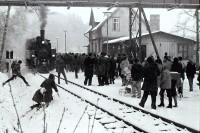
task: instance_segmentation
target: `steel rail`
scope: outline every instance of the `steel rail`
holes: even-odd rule
[[[108,95],[103,94],[99,92],[97,92],[86,87],[78,84],[71,81],[67,80],[68,82],[84,89],[92,92],[96,94],[104,97],[108,99],[112,99],[114,101],[126,106],[133,108],[138,111],[141,111],[142,113],[149,114],[153,117],[155,117],[155,118],[163,120],[164,122],[171,123],[178,127],[182,129],[186,129],[191,132],[194,133],[200,133],[200,131],[196,130],[197,129],[192,128],[180,123],[174,121],[169,119],[162,116],[157,115],[153,113],[149,112],[145,110],[132,105],[124,102],[118,99],[109,97]],[[64,80],[63,78],[60,79]],[[55,75],[56,77],[58,76],[56,75]]]
[[[72,92],[57,84],[56,83],[57,86],[65,91],[78,98],[86,102],[87,103],[88,103],[98,109],[99,109],[104,112],[117,119],[118,120],[123,122],[129,126],[133,127],[134,129],[140,132],[144,133],[148,133],[149,132],[142,129],[141,128],[136,126],[120,117],[115,115],[115,114],[112,113],[107,110],[102,108],[103,107],[100,107],[94,103],[93,103],[90,101],[86,99],[85,99],[78,95]],[[42,77],[46,79],[48,79],[42,75],[39,75]],[[71,81],[67,81],[70,82],[71,84]],[[79,85],[78,87],[80,87]]]

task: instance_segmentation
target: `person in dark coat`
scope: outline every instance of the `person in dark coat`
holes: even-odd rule
[[[196,72],[196,67],[194,63],[190,60],[191,61],[188,61],[186,68],[186,75],[189,83],[190,91],[193,91],[193,82],[194,76]]]
[[[110,65],[109,70],[108,74],[109,72],[109,82],[110,84],[114,84],[115,77],[116,67],[116,59],[115,61],[114,57],[111,57],[109,61]]]
[[[12,80],[13,80],[17,77],[21,78],[27,86],[30,86],[28,82],[26,80],[22,75],[20,69],[22,68],[20,66],[22,62],[20,59],[18,62],[13,61],[13,63],[11,65],[12,73],[12,77],[6,81],[2,83],[4,84],[1,85],[5,86],[4,85]]]
[[[180,85],[179,85],[181,80],[181,76],[182,70],[183,69],[182,66],[179,61],[178,58],[174,58],[171,68],[170,72],[171,71],[172,72],[176,72],[180,75],[177,77],[173,77],[172,75],[171,86],[171,93],[173,100],[174,98],[174,103],[175,103],[174,107],[175,107],[179,106],[177,104],[177,93],[176,86],[178,89]]]
[[[200,90],[200,69],[198,70],[198,73],[197,82],[198,80],[197,84],[199,87]]]
[[[134,64],[132,66],[131,71],[132,83],[132,87],[133,97],[141,98],[139,97],[141,97],[141,85],[143,78],[144,73],[143,75],[143,73],[144,69],[143,71],[143,66],[142,66],[137,58],[134,60]]]
[[[85,58],[84,65],[84,74],[85,76],[84,85],[88,85],[86,84],[91,85],[92,85],[92,81],[94,70],[94,58],[93,60],[92,55],[93,54],[89,53],[88,57]]]
[[[180,63],[182,67],[181,71],[180,75],[181,73],[181,80],[178,80],[178,86],[179,84],[178,89],[178,95],[179,93],[180,97],[183,97],[183,85],[185,77],[185,66],[183,62],[181,55],[179,58],[178,56],[179,63]]]
[[[144,106],[149,94],[151,95],[152,103],[151,102],[151,107],[152,109],[156,109],[156,97],[158,88],[157,85],[157,76],[160,74],[159,69],[152,56],[151,56],[147,58],[147,62],[144,67],[144,81],[143,83],[142,90],[144,90],[144,92],[141,100],[139,104],[141,107],[145,107]]]
[[[107,70],[106,66],[107,62],[107,59],[105,57],[106,53],[102,52],[101,55],[97,60],[96,68],[96,72],[98,79],[99,86],[104,86],[105,84],[105,79],[107,72],[106,74]]]
[[[67,84],[68,84],[66,75],[64,70],[66,69],[66,65],[64,60],[62,56],[63,55],[57,55],[56,60],[56,71],[58,74],[58,84],[60,84],[60,74],[62,73],[63,76],[66,83]]]
[[[41,88],[42,89],[38,89],[35,93],[32,99],[32,100],[36,102],[37,104],[31,106],[31,110],[32,109],[36,107],[38,107],[36,108],[40,107],[42,102],[44,102],[46,105],[47,107],[52,100],[53,100],[53,98],[52,93],[53,95],[52,87],[58,95],[59,96],[58,90],[57,88],[54,79],[55,81],[55,76],[52,74],[50,74],[48,79],[44,80],[40,86]]]
[[[76,55],[74,55],[73,65],[74,67],[73,66],[75,74],[75,78],[78,79],[79,66],[80,62],[79,61],[77,53]]]

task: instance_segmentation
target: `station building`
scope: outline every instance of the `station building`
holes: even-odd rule
[[[196,49],[196,42],[193,40],[175,35],[161,31],[153,31],[152,34],[161,59],[163,59],[165,51],[166,52],[167,52],[169,56],[174,57],[182,56],[184,60],[185,59],[190,59],[194,61],[195,61],[196,57],[195,52],[196,52],[195,47]],[[108,44],[108,54],[115,56],[119,54],[131,54],[131,53],[133,46],[130,46],[130,42],[128,35],[127,37],[117,38],[118,39],[109,40],[107,44],[107,42],[104,42],[103,46],[103,50],[106,50]],[[142,59],[151,55],[155,56],[156,58],[156,54],[149,34],[147,32],[145,35],[145,33],[141,35],[142,39],[142,43],[141,47]],[[133,43],[131,45],[137,45],[136,40],[136,38],[133,38],[131,42]]]
[[[105,12],[104,13],[105,17],[99,22],[95,22],[95,16],[92,9],[91,11],[90,20],[89,24],[91,28],[84,34],[87,34],[89,40],[88,51],[92,53],[98,54],[103,51],[108,53],[110,55],[115,56],[119,54],[133,54],[133,46],[138,47],[137,38],[136,36],[139,28],[139,18],[138,14],[133,24],[132,33],[132,39],[130,44],[129,35],[129,8],[114,8],[110,10]],[[160,31],[160,16],[157,14],[151,14],[149,24],[150,25],[153,37],[160,56],[162,58],[164,57],[164,53],[167,52],[169,56],[174,57],[181,56],[185,59],[190,59],[194,61],[196,60],[195,53],[195,48],[196,46],[195,41],[188,38],[183,37],[173,34],[162,31]],[[151,55],[156,56],[155,51],[152,44],[149,33],[147,31],[145,22],[142,18],[142,43],[140,47],[142,59]],[[136,14],[136,10],[134,13]]]

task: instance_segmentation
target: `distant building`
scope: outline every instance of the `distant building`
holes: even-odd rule
[[[90,19],[89,26],[90,24],[90,28],[85,34],[85,35],[88,34],[89,41],[88,52],[97,53],[103,52],[102,51],[102,44],[106,41],[118,38],[123,37],[129,36],[129,9],[127,8],[112,8],[111,10],[104,12],[105,16],[104,19],[100,22],[96,22],[95,19],[94,14],[92,9],[91,12]],[[134,20],[133,29],[133,34],[136,34],[138,30],[139,26],[138,25],[138,14],[135,21]],[[142,20],[142,31],[145,32],[146,30],[144,20]]]
[[[164,54],[166,52],[167,52],[169,56],[173,57],[182,56],[184,60],[185,59],[193,59],[191,60],[195,61],[195,49],[196,45],[194,40],[189,39],[175,35],[161,31],[154,31],[156,32],[152,32],[153,37],[160,56],[163,60]],[[109,53],[114,56],[124,53],[127,54],[132,54],[132,49],[131,51],[132,46],[130,46],[129,41],[129,37],[127,36],[128,37],[116,38],[118,39],[109,40]],[[149,34],[142,34],[142,43],[141,50],[143,60],[144,58],[149,56],[152,55],[155,57],[156,57],[155,51],[152,44]],[[105,49],[107,44],[104,41],[103,48],[104,49]],[[137,40],[134,37],[132,42],[135,42]],[[133,43],[133,45],[137,45],[134,43]]]

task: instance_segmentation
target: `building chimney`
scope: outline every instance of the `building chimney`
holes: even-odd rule
[[[151,31],[160,31],[160,15],[156,14],[151,14],[150,17],[150,25]]]

